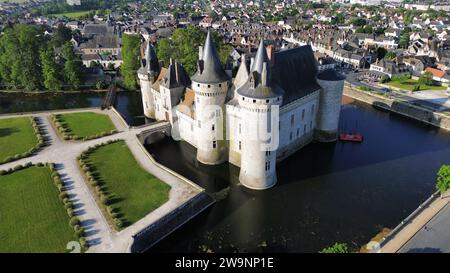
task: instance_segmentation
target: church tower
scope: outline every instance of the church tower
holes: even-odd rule
[[[138,71],[138,77],[140,81],[142,100],[143,104],[144,114],[147,118],[155,118],[155,108],[153,95],[151,91],[151,86],[156,80],[160,72],[159,62],[153,47],[149,40],[144,53],[144,58],[141,62],[141,67]]]
[[[210,165],[220,164],[226,161],[227,157],[227,147],[225,137],[225,115],[224,106],[229,84],[230,78],[226,73],[221,63],[215,46],[212,39],[212,35],[208,32],[204,46],[199,49],[199,58],[197,71],[192,78],[192,89],[195,93],[195,122],[197,138],[197,160],[202,163]]]
[[[240,106],[243,119],[239,129],[241,132],[242,137],[239,141],[239,148],[241,151],[241,162],[239,179],[242,184],[249,188],[261,190],[269,188],[276,184],[276,152],[278,148],[279,140],[279,114],[278,107],[282,104],[282,100],[284,92],[280,87],[272,83],[270,61],[263,41],[262,40],[250,69],[250,74],[246,82],[237,91],[236,98]]]

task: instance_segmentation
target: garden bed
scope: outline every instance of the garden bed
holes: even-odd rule
[[[80,113],[56,114],[51,116],[51,121],[64,140],[88,140],[102,137],[117,133],[117,130],[108,115],[91,112],[78,112]]]
[[[16,118],[12,118],[0,119],[0,164],[2,164],[30,156],[37,152],[40,148],[44,147],[46,141],[43,135],[43,131],[38,118],[34,117],[20,117]]]
[[[108,221],[116,230],[120,230],[136,222],[169,200],[169,196],[170,186],[146,171],[142,169],[123,140],[111,140],[104,144],[99,144],[82,153],[78,158],[80,169],[85,173],[85,177],[88,185],[96,197],[96,201],[102,209]]]
[[[53,164],[45,164],[39,163],[35,165],[29,163],[23,166],[19,165],[10,169],[0,171],[0,213],[1,217],[0,226],[0,252],[67,252],[67,243],[72,242],[79,242],[81,252],[88,247],[84,234],[84,230],[80,225],[80,220],[75,216],[73,204],[60,177]]]

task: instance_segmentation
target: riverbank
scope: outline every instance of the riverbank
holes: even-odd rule
[[[352,88],[346,84],[344,87],[344,95],[352,98],[356,100],[364,102],[372,105],[378,107],[415,119],[425,123],[430,124],[435,126],[446,130],[450,130],[450,116],[440,113],[431,110],[420,106],[414,105],[408,102],[401,101],[400,99],[395,99],[388,97],[383,96],[372,92],[359,90]]]

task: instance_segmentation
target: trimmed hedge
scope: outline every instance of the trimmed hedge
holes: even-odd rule
[[[100,181],[93,175],[92,170],[92,166],[87,160],[89,154],[90,154],[100,147],[120,141],[120,139],[116,139],[114,140],[109,140],[103,143],[88,147],[88,149],[82,152],[77,158],[78,163],[79,167],[84,173],[86,180],[90,183],[87,183],[92,190],[96,194],[98,203],[105,213],[105,216],[111,220],[110,222],[118,231],[122,228],[125,220],[119,218],[120,213],[108,205],[111,203],[111,194],[107,194],[102,186]]]

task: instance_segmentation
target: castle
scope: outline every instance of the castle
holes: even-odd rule
[[[277,183],[276,170],[276,162],[284,159],[312,141],[329,142],[336,141],[344,82],[344,77],[332,69],[319,71],[310,45],[274,52],[272,47],[266,48],[262,40],[254,57],[248,66],[245,54],[234,79],[231,76],[231,71],[224,70],[209,31],[204,46],[199,48],[199,58],[197,72],[190,78],[181,64],[171,60],[168,68],[161,67],[154,50],[149,42],[146,47],[141,67],[138,72],[142,91],[144,115],[152,119],[169,121],[172,126],[172,137],[182,139],[197,148],[197,160],[203,164],[214,165],[228,161],[240,168],[239,180],[245,186],[252,189],[268,189]]]

